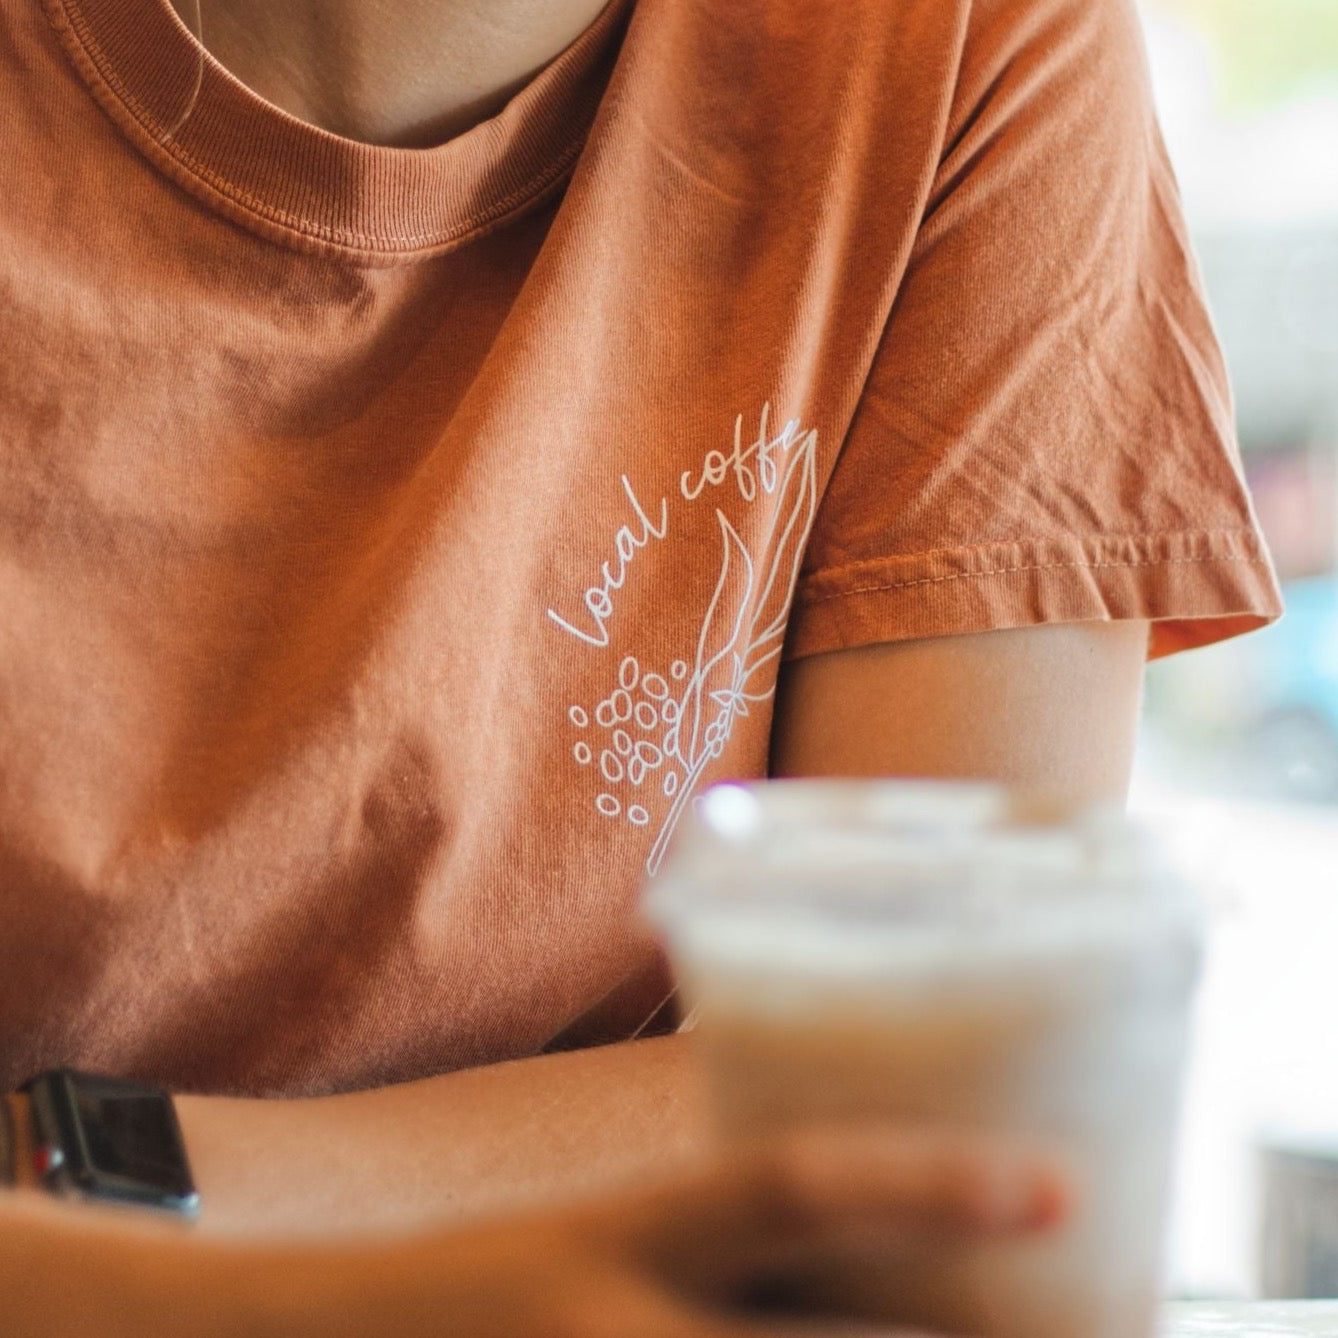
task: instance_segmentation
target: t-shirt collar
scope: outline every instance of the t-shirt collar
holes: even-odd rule
[[[491,118],[439,146],[423,150],[377,146],[346,139],[299,120],[257,96],[204,51],[167,0],[42,0],[70,56],[105,110],[155,165],[210,206],[272,240],[383,264],[450,251],[522,211],[562,184],[578,156],[605,90],[632,0],[611,0],[590,28]]]

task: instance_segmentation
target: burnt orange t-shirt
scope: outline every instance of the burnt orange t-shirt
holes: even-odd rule
[[[1152,618],[1154,655],[1245,631],[1278,613],[1277,593],[1241,481],[1228,392],[1150,103],[1130,0],[618,0],[495,118],[430,151],[366,146],[319,131],[272,108],[206,58],[165,0],[0,0],[0,1048],[0,1083],[61,1062],[235,1093],[315,1093],[375,1084],[635,1031],[666,997],[665,970],[631,916],[637,892],[693,798],[715,778],[763,775],[780,660],[877,642],[1055,621]]]

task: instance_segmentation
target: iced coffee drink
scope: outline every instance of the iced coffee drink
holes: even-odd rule
[[[818,1119],[883,1117],[910,1125],[987,1131],[1047,1151],[1065,1165],[1075,1189],[1075,1212],[1064,1227],[1039,1239],[974,1243],[946,1239],[921,1246],[921,1257],[847,1257],[803,1282],[806,1297],[940,1332],[995,1338],[1147,1338],[1154,1333],[1166,1202],[1190,999],[1199,959],[1200,922],[1192,897],[1158,867],[1152,849],[1119,817],[1020,814],[1002,793],[987,789],[809,782],[714,790],[648,897],[649,912],[669,941],[710,1067],[720,1120],[727,1136],[743,1138]]]

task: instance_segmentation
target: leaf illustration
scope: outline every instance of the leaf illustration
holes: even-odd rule
[[[760,664],[773,658],[770,644],[782,640],[803,560],[806,543],[816,514],[817,500],[816,473],[816,435],[810,432],[795,449],[788,463],[777,501],[775,543],[751,620],[750,651],[747,676],[751,675]]]
[[[717,509],[723,549],[721,572],[705,617],[693,667],[664,747],[682,764],[685,773],[647,860],[648,873],[656,875],[675,829],[711,761],[723,751],[737,717],[750,715],[749,704],[766,701],[775,694],[774,666],[782,654],[785,629],[817,506],[816,465],[817,434],[811,431],[795,444],[781,481],[763,552],[768,554],[760,585],[755,584],[756,567],[747,547],[724,513]]]
[[[744,631],[754,583],[754,564],[744,543],[722,511],[716,510],[722,538],[723,556],[720,576],[706,613],[698,643],[694,666],[684,697],[680,723],[679,749],[687,765],[692,766],[699,760],[708,709],[702,698],[709,700],[711,692],[729,684],[730,674],[721,684],[713,681],[717,667],[739,652],[738,643]]]

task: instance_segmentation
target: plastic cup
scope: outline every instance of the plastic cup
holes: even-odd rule
[[[774,782],[709,791],[646,897],[647,912],[669,944],[708,1066],[723,1135],[740,1141],[813,1121],[882,1119],[906,1125],[980,1131],[1047,1152],[1065,1166],[1074,1190],[1074,1209],[1063,1226],[1038,1236],[972,1241],[955,1237],[837,1259],[799,1281],[806,1300],[930,1330],[992,1338],[1147,1338],[1155,1331],[1170,1176],[1190,1008],[1201,956],[1202,919],[1195,897],[1163,868],[1152,840],[1116,813],[1066,814],[987,787],[876,782]]]

